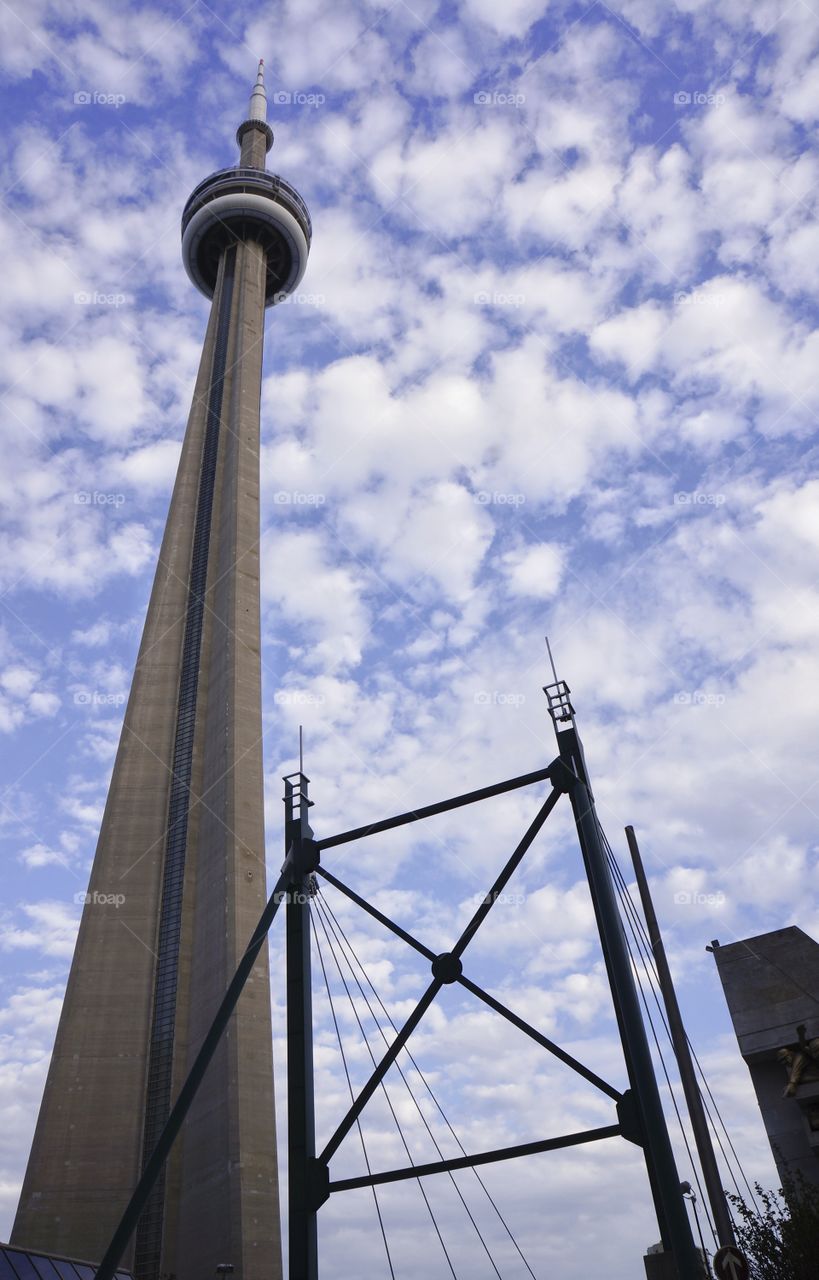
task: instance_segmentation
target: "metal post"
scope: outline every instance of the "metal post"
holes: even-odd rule
[[[701,1280],[702,1274],[684,1201],[655,1075],[611,875],[600,836],[599,826],[589,788],[582,747],[572,719],[572,725],[557,732],[560,754],[566,767],[566,780],[596,912],[613,999],[618,1018],[629,1077],[639,1117],[644,1154],[653,1190],[657,1200],[662,1234],[673,1257],[679,1280]]]
[[[317,864],[318,853],[309,824],[308,778],[301,772],[285,778],[285,787],[286,906],[288,1157],[289,1215],[289,1280],[318,1280],[316,1211],[311,1189],[311,1171],[315,1158],[315,1136],[311,979],[311,936],[309,899],[312,887],[312,872]]]
[[[731,1218],[718,1168],[690,1050],[645,872],[633,827],[627,826],[625,830],[647,926],[649,939],[657,968],[658,978],[667,1014],[670,1033],[697,1148],[716,1232],[720,1246],[735,1247],[736,1242]]]

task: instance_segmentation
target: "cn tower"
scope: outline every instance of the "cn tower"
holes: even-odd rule
[[[259,574],[259,467],[260,397],[265,310],[295,289],[305,272],[311,237],[310,214],[294,187],[265,168],[272,141],[261,63],[246,119],[238,127],[239,166],[215,172],[193,190],[182,215],[182,254],[187,275],[212,303],[195,390],[52,1058],[12,1236],[15,1245],[81,1259],[101,1258],[266,902],[262,756]],[[269,971],[263,949],[124,1261],[139,1280],[201,1280],[229,1263],[237,1280],[276,1280],[282,1273],[275,1129]]]

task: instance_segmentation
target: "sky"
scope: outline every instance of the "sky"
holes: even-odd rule
[[[272,873],[282,859],[281,776],[295,768],[301,723],[318,836],[546,766],[556,753],[542,688],[549,678],[543,635],[572,694],[602,821],[627,876],[624,824],[637,829],[687,1024],[749,1179],[776,1184],[765,1136],[707,947],[795,923],[817,938],[819,658],[817,382],[819,14],[803,1],[450,2],[106,5],[97,0],[0,3],[0,432],[0,722],[3,889],[0,910],[0,1239],[8,1236],[34,1127],[204,334],[208,305],[184,276],[178,222],[189,191],[210,172],[236,162],[235,135],[260,56],[266,59],[275,145],[267,161],[305,196],[315,228],[308,270],[294,298],[268,311],[262,404],[262,600],[267,852]],[[559,806],[467,955],[471,974],[620,1088],[625,1075],[577,844],[567,806]],[[429,1012],[410,1046],[468,1151],[613,1122],[608,1101],[456,989]],[[487,1169],[484,1175],[536,1275],[633,1277],[657,1232],[639,1151],[618,1140]],[[536,811],[542,787],[327,853],[325,864],[438,951],[448,948]],[[327,888],[326,894],[395,1021],[407,1015],[429,979],[424,964]],[[337,1195],[321,1213],[321,1254],[337,1279],[389,1274],[370,1193]],[[379,1196],[401,1280],[452,1275],[414,1182]],[[316,1049],[319,1134],[329,1135],[347,1102],[341,1059],[317,964]],[[428,1180],[457,1273],[493,1274],[448,1180]],[[528,1274],[471,1173],[458,1179],[508,1277]],[[370,1061],[331,963],[331,983],[353,1081],[363,1084]],[[363,1125],[374,1168],[403,1160],[382,1099]],[[389,1086],[417,1159],[429,1158],[428,1139],[399,1078]],[[271,946],[276,1061],[285,1062],[280,937]],[[360,1171],[363,1157],[352,1134],[333,1171]],[[692,1170],[673,1126],[681,1178]]]

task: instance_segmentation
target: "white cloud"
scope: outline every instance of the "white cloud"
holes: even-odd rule
[[[112,473],[141,494],[155,490],[169,495],[175,476],[179,460],[180,444],[176,441],[161,440],[136,449],[112,462]]]
[[[454,602],[466,599],[492,537],[492,526],[486,511],[465,487],[449,483],[441,483],[421,492],[406,508],[402,520],[396,523],[392,540],[384,547],[389,562],[386,571],[405,584],[423,592],[429,579]]]
[[[111,638],[111,624],[103,618],[91,624],[88,628],[75,630],[71,637],[74,642],[84,646],[92,647],[105,646]]]
[[[325,664],[329,670],[359,662],[361,655],[361,646],[367,627],[367,611],[362,599],[363,583],[355,570],[337,567],[323,538],[315,532],[271,532],[263,540],[264,561],[268,565],[287,565],[287,573],[284,577],[267,572],[262,575],[262,600],[273,604],[287,620],[306,631],[314,641],[312,659]]]
[[[466,235],[477,230],[492,214],[504,189],[513,179],[523,144],[510,108],[502,112],[473,104],[470,110],[459,114],[448,130],[431,139],[421,135],[411,140],[408,145],[385,147],[372,164],[372,195],[390,206],[399,197],[395,213],[415,229],[446,237]],[[481,165],[472,163],[476,151],[481,153]]]
[[[79,920],[78,908],[59,901],[45,900],[40,902],[22,904],[23,921],[19,924],[7,923],[0,924],[0,947],[6,950],[35,949],[46,955],[60,957],[70,957],[73,952]]]
[[[546,6],[539,0],[512,0],[501,7],[494,4],[489,0],[463,0],[461,8],[467,21],[476,19],[485,24],[501,37],[523,37],[533,22],[544,16]]]
[[[37,673],[31,669],[20,665],[7,667],[0,675],[0,682],[5,690],[19,697],[27,697],[39,679]]]
[[[668,323],[668,319],[657,305],[649,302],[623,311],[605,320],[594,329],[589,342],[593,350],[605,358],[620,360],[626,367],[629,378],[636,380],[654,364],[662,334]]]
[[[53,717],[61,705],[59,696],[51,690],[41,687],[45,679],[43,671],[16,660],[15,650],[0,635],[0,651],[6,649],[6,655],[10,660],[0,671],[0,732],[12,732],[32,719]]]
[[[420,39],[412,51],[413,74],[407,77],[407,86],[414,92],[432,99],[439,97],[455,97],[469,88],[476,76],[464,32],[455,25],[447,28],[431,31]]]
[[[52,716],[56,713],[60,706],[60,699],[58,695],[48,692],[35,691],[31,695],[29,702],[29,706],[31,710],[35,715]]]
[[[515,594],[538,599],[549,599],[554,595],[560,585],[563,569],[563,555],[560,547],[554,544],[542,544],[529,546],[506,554],[503,558],[509,588]]]
[[[39,842],[21,851],[19,857],[27,868],[38,868],[52,864],[65,865],[65,855],[48,847]]]

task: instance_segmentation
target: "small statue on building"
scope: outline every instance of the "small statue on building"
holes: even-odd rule
[[[777,1051],[777,1058],[788,1072],[788,1080],[783,1097],[795,1097],[797,1087],[800,1083],[819,1082],[819,1036],[807,1041],[805,1033],[806,1029],[803,1024],[797,1027],[798,1044],[787,1046]]]

